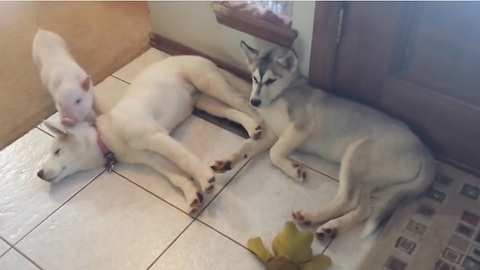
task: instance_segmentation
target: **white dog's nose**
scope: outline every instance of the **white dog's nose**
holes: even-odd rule
[[[42,170],[44,169],[40,170],[37,172],[37,176],[42,179],[45,179],[43,178],[44,174],[44,171]]]

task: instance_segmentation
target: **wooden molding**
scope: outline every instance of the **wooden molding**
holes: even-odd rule
[[[248,82],[251,83],[251,75],[250,73],[235,66],[213,57],[199,51],[190,47],[184,45],[155,33],[151,32],[150,34],[149,41],[150,46],[172,55],[195,55],[203,57],[210,60],[216,64],[220,68],[228,71]]]
[[[216,16],[217,22],[221,24],[237,30],[271,42],[286,48],[291,48],[292,45],[298,34],[296,30],[289,28],[281,27],[265,21],[251,15],[238,11],[218,2],[213,2],[212,5],[213,10]]]

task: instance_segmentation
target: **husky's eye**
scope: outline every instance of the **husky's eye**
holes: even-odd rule
[[[265,82],[264,84],[266,85],[269,85],[275,82],[277,79],[269,79],[266,81]]]
[[[61,148],[57,149],[54,153],[55,156],[58,156],[60,152],[61,149],[59,149]]]
[[[253,79],[255,83],[258,83],[258,81],[256,77],[254,76],[252,76]]]
[[[75,104],[78,105],[81,103],[82,99],[80,98],[79,98],[75,100]]]

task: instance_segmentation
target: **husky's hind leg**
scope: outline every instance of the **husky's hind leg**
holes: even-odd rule
[[[251,138],[255,140],[259,139],[262,132],[260,128],[256,122],[250,117],[244,113],[240,111],[230,107],[219,101],[211,97],[204,94],[201,94],[195,103],[195,107],[208,113],[218,117],[225,118],[242,125],[248,133]]]
[[[356,208],[363,197],[370,195],[371,191],[369,186],[365,185],[362,178],[367,168],[362,164],[361,153],[359,150],[359,146],[363,144],[364,140],[360,140],[349,146],[342,160],[339,178],[339,188],[333,200],[326,205],[322,210],[316,213],[311,213],[300,211],[293,211],[293,217],[298,223],[306,225],[321,224],[325,223],[333,219],[343,215]]]

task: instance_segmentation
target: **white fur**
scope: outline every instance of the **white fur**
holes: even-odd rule
[[[199,209],[203,197],[191,180],[190,176],[197,180],[205,192],[213,191],[214,172],[179,143],[169,136],[170,132],[191,114],[194,106],[213,114],[229,118],[251,128],[252,135],[260,131],[258,123],[242,112],[233,110],[214,98],[217,98],[248,113],[254,112],[254,117],[260,118],[249,105],[247,100],[226,82],[217,68],[213,63],[203,58],[192,56],[179,56],[168,58],[145,69],[134,80],[119,102],[111,110],[97,117],[96,123],[99,134],[107,146],[120,162],[145,164],[165,175],[173,184],[183,190],[189,204],[189,211],[193,212]],[[40,177],[47,181],[56,182],[67,176],[76,172],[102,166],[105,161],[96,143],[97,135],[96,129],[84,122],[66,131],[49,123],[45,124],[57,135],[52,148],[52,154],[39,173]],[[196,88],[207,95],[199,94]],[[59,148],[61,153],[54,154]]]
[[[34,38],[32,46],[32,55],[35,64],[39,69],[42,82],[53,97],[57,110],[60,112],[63,124],[72,126],[78,122],[83,120],[88,116],[95,116],[92,110],[93,98],[92,90],[93,86],[88,74],[76,62],[70,53],[67,45],[63,38],[53,32],[42,29],[39,29]]]

